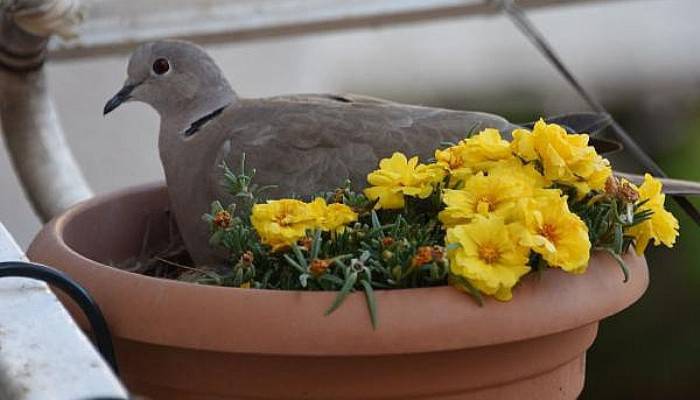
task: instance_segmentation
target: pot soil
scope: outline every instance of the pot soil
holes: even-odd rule
[[[608,254],[593,254],[586,274],[574,276],[555,269],[527,277],[514,291],[513,301],[502,303],[488,298],[480,308],[472,298],[450,287],[376,291],[380,327],[373,331],[362,292],[351,294],[341,308],[328,317],[323,315],[336,293],[257,290],[207,286],[146,276],[110,267],[140,254],[148,224],[151,237],[167,241],[167,192],[162,185],[146,185],[98,197],[74,207],[45,226],[27,251],[31,260],[62,269],[90,291],[104,312],[113,334],[123,381],[133,393],[167,400],[260,399],[575,399],[584,387],[585,353],[595,339],[599,321],[628,307],[642,295],[649,283],[645,258],[630,254],[624,257],[631,273],[626,284],[619,268]]]

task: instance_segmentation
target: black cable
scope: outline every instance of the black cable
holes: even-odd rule
[[[46,266],[32,263],[15,261],[0,262],[0,277],[24,277],[39,280],[58,288],[69,296],[81,309],[89,321],[95,340],[97,349],[111,367],[114,373],[118,376],[118,368],[115,356],[111,335],[101,310],[86,290],[67,275],[60,271]]]
[[[565,65],[542,34],[527,17],[523,10],[515,4],[514,0],[497,0],[495,1],[516,26],[554,66],[563,77],[578,93],[594,111],[610,115],[602,104],[598,101],[588,92]],[[668,177],[656,162],[644,151],[624,128],[617,123],[611,115],[611,128],[624,145],[640,163],[654,175],[660,177]],[[700,212],[685,196],[673,195],[673,199],[699,227],[700,225]]]

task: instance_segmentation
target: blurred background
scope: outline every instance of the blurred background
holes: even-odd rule
[[[355,92],[408,103],[498,113],[517,123],[533,120],[540,116],[588,109],[585,105],[510,22],[501,16],[470,16],[410,24],[251,41],[208,47],[239,94],[247,98],[299,92]],[[626,0],[587,2],[532,10],[527,12],[583,83],[595,93],[615,116],[672,177],[700,180],[700,23],[700,2],[696,0]],[[587,381],[583,399],[695,399],[700,389],[700,319],[694,313],[700,310],[700,230],[673,204],[669,205],[681,222],[681,239],[674,250],[652,249],[648,254],[652,282],[645,296],[630,309],[603,322],[597,340],[588,354]],[[99,193],[163,178],[157,152],[158,116],[143,104],[131,104],[103,119],[102,106],[124,83],[127,55],[50,62],[48,66],[49,83],[70,145],[91,186]],[[25,248],[41,225],[31,211],[0,142],[0,219]],[[618,170],[639,172],[638,166],[623,153],[609,157]]]

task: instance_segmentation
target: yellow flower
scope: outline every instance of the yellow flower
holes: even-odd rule
[[[515,129],[512,133],[513,139],[510,145],[513,152],[521,158],[527,161],[535,161],[539,158],[535,147],[532,133],[526,129]]]
[[[251,222],[261,238],[262,242],[271,246],[274,252],[291,245],[304,238],[307,230],[318,229],[325,231],[342,232],[347,224],[357,220],[357,214],[349,207],[343,204],[335,203],[328,205],[323,198],[317,197],[310,204],[298,200],[290,199],[272,200],[264,204],[255,204],[252,210]]]
[[[440,221],[447,227],[453,226],[470,222],[473,217],[478,214],[483,215],[494,214],[508,219],[511,211],[522,197],[531,196],[534,190],[543,186],[544,180],[540,174],[531,165],[523,166],[518,159],[498,162],[486,176],[482,171],[466,180],[463,187],[459,190],[444,190],[443,195],[443,201],[447,206],[439,215]]]
[[[346,205],[339,203],[326,204],[326,201],[322,198],[318,197],[309,205],[314,213],[317,223],[317,228],[325,231],[342,232],[348,223],[356,221],[358,216],[351,208]]]
[[[440,221],[447,227],[468,223],[476,215],[484,215],[493,214],[506,217],[519,198],[521,192],[517,186],[513,184],[513,180],[500,178],[490,175],[484,175],[482,171],[468,179],[462,189],[458,190],[447,189],[443,193],[443,201],[447,206],[439,215]]]
[[[662,183],[656,180],[649,174],[645,174],[643,183],[638,189],[640,201],[647,201],[637,211],[649,210],[653,211],[651,218],[641,223],[630,228],[627,233],[635,238],[635,247],[637,254],[642,255],[651,239],[655,240],[653,245],[657,246],[662,243],[668,247],[673,247],[678,234],[679,225],[678,221],[673,214],[664,209],[665,196],[662,192]]]
[[[493,162],[512,158],[512,154],[509,142],[502,139],[498,129],[488,128],[469,138],[462,141],[462,147],[461,156],[465,161],[468,166],[479,169],[483,168]]]
[[[589,136],[585,134],[568,134],[563,127],[556,124],[546,124],[542,119],[536,123],[532,132],[522,129],[518,129],[513,132],[513,140],[510,146],[513,152],[527,161],[539,160],[542,164],[545,178],[552,182],[558,182],[571,185],[576,187],[578,194],[582,196],[592,190],[602,190],[612,173],[608,160],[598,155],[593,147],[588,145]]]
[[[488,171],[489,175],[512,179],[519,186],[523,196],[532,196],[535,191],[548,185],[549,184],[543,176],[536,169],[533,163],[524,164],[516,158],[503,161],[494,164]]]
[[[522,220],[525,227],[520,243],[525,246],[542,255],[543,259],[552,267],[559,267],[568,272],[577,273],[582,273],[586,270],[590,254],[590,243],[587,226],[578,216],[569,210],[566,199],[558,190],[544,189],[539,191],[534,198],[525,199],[521,202]]]
[[[451,244],[460,244],[457,248],[448,252],[451,273],[465,279],[474,287],[485,294],[492,295],[498,300],[505,301],[512,299],[511,291],[521,277],[531,270],[527,265],[529,249],[517,244],[516,236],[514,232],[515,225],[507,225],[502,218],[493,216],[487,217],[477,216],[471,224],[457,226],[447,230],[446,243]]]
[[[464,144],[460,144],[443,150],[439,149],[435,151],[435,156],[436,164],[448,171],[450,178],[450,186],[453,187],[459,182],[464,180],[472,175],[472,170],[469,166],[465,165],[465,161],[461,154],[460,154]]]
[[[502,139],[498,129],[488,128],[469,138],[462,140],[456,145],[444,150],[436,150],[435,157],[437,164],[449,171],[451,176],[458,181],[463,179],[474,171],[485,170],[498,161],[509,159],[513,157],[509,142]]]
[[[263,243],[271,245],[273,252],[292,244],[304,236],[307,229],[313,229],[319,225],[319,216],[317,212],[307,204],[301,201],[292,199],[270,200],[265,204],[257,204],[253,206],[251,217],[252,224],[258,233]]]
[[[390,209],[404,208],[404,196],[423,198],[429,197],[437,184],[443,180],[445,173],[442,168],[434,164],[428,165],[418,164],[418,157],[414,157],[409,160],[403,154],[396,152],[389,158],[380,160],[380,169],[369,174],[367,178],[368,182],[371,186],[364,190],[365,195],[371,200],[378,199],[377,208]]]

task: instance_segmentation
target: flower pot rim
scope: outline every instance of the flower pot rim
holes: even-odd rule
[[[608,254],[593,253],[587,273],[572,275],[559,270],[549,269],[538,275],[530,274],[513,290],[513,300],[504,303],[486,297],[482,308],[471,297],[448,286],[376,291],[379,325],[376,331],[372,329],[364,295],[361,291],[350,294],[342,306],[328,317],[323,314],[335,296],[335,292],[314,292],[249,289],[209,286],[152,277],[125,271],[94,261],[74,250],[64,239],[64,232],[84,212],[103,207],[117,207],[119,212],[130,212],[147,203],[151,211],[162,211],[167,205],[167,191],[162,182],[136,186],[98,196],[74,206],[48,223],[37,236],[27,252],[32,260],[54,266],[66,272],[88,289],[104,312],[114,335],[130,340],[185,348],[248,354],[350,356],[417,353],[481,347],[524,340],[554,334],[587,325],[623,310],[641,297],[648,285],[648,271],[645,259],[629,252],[624,258],[630,270],[630,280],[625,284],[618,265]]]

